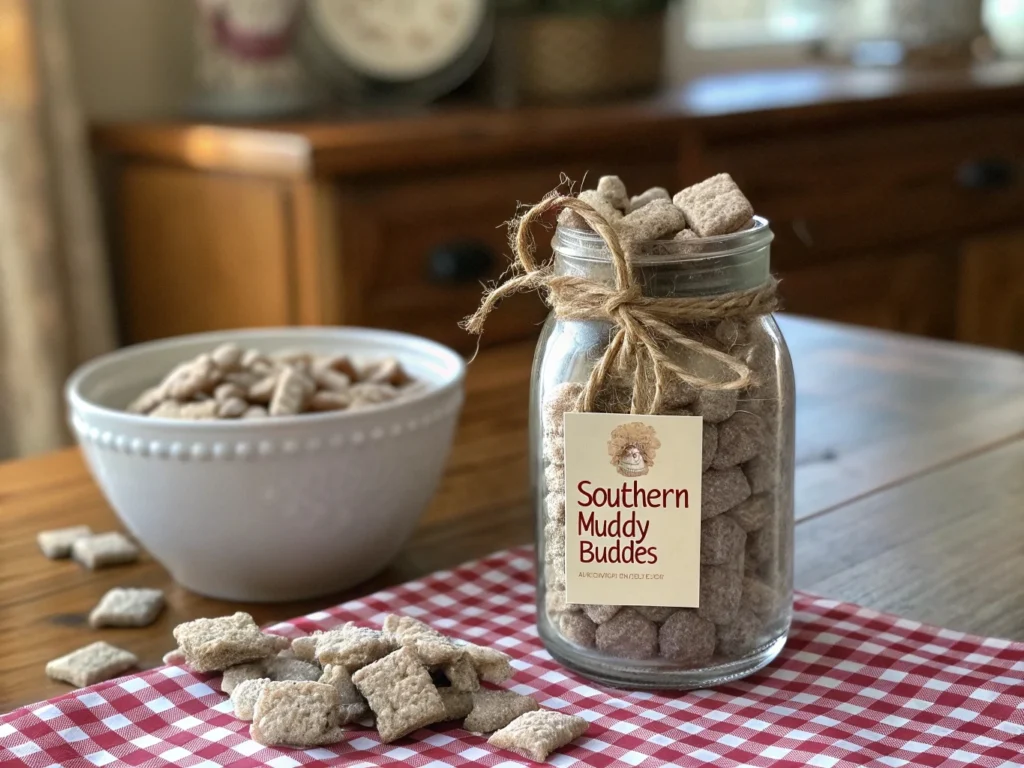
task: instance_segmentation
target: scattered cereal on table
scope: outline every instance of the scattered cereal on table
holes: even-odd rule
[[[115,677],[137,665],[139,659],[132,653],[100,640],[47,663],[45,671],[50,678],[71,684],[78,688],[86,687]]]
[[[122,588],[118,587],[108,591],[89,615],[89,623],[93,628],[110,627],[145,627],[153,623],[163,609],[165,603],[163,590],[158,589],[136,588]]]
[[[79,525],[60,529],[40,532],[37,536],[37,542],[41,550],[46,557],[52,559],[59,559],[68,558],[71,554],[73,544],[76,540],[92,536],[92,529],[86,525]]]

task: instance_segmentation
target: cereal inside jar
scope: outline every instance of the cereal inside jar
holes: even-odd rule
[[[547,650],[564,665],[600,682],[631,688],[701,688],[745,676],[770,663],[784,645],[792,615],[794,387],[790,356],[771,313],[776,306],[775,283],[769,272],[770,227],[725,173],[674,195],[657,187],[631,199],[617,177],[603,177],[596,190],[544,200],[521,220],[517,241],[521,272],[489,296],[467,327],[475,331],[504,290],[543,289],[552,309],[538,342],[531,393],[531,442],[538,531],[538,625]],[[533,258],[527,228],[541,216],[560,210],[549,265]]]

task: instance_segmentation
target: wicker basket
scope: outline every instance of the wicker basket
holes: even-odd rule
[[[514,78],[519,96],[527,100],[540,101],[599,99],[652,90],[658,86],[662,78],[664,43],[664,12],[634,17],[605,17],[597,15],[556,15],[544,14],[516,19],[514,61],[508,63],[514,70]]]

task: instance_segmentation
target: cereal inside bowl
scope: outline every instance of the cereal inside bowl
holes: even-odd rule
[[[296,328],[222,332],[175,338],[126,348],[84,365],[69,381],[67,392],[71,424],[96,481],[126,526],[178,582],[194,591],[223,599],[263,601],[302,599],[347,588],[381,571],[404,544],[433,496],[447,460],[462,399],[464,363],[458,353],[428,340],[396,332],[349,328]],[[255,387],[273,376],[274,383]]]

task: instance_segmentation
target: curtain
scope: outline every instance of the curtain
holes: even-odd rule
[[[67,376],[77,364],[115,346],[114,311],[101,233],[99,207],[81,109],[76,93],[61,0],[0,0],[0,457],[18,456],[52,449],[67,442],[62,387]]]

